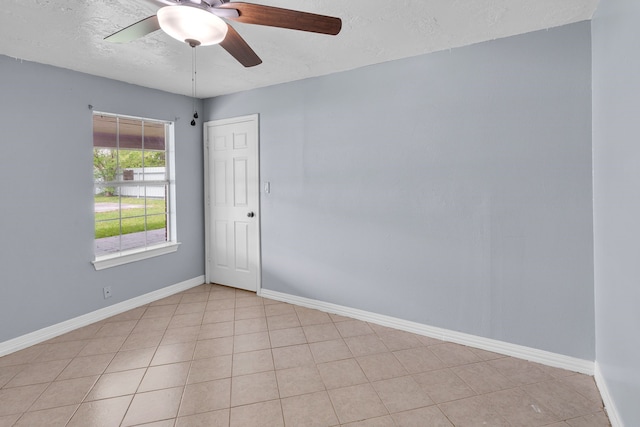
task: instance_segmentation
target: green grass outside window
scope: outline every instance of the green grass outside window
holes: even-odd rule
[[[128,205],[140,205],[140,208],[133,208],[120,211],[100,212],[95,212],[95,237],[96,239],[145,231],[166,228],[166,205],[164,199],[146,199],[147,206],[146,213],[146,229],[145,226],[145,198],[109,196],[95,196],[95,203],[120,203]],[[120,214],[122,214],[122,231],[121,229]]]

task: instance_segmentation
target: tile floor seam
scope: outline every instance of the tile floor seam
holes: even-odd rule
[[[447,418],[454,427],[457,425],[455,421],[452,417],[453,416],[448,415],[447,412],[442,406],[446,405],[452,402],[444,402],[437,405],[439,409]],[[510,426],[511,424],[500,414],[496,413],[496,415],[506,423],[505,425],[506,425]],[[472,398],[468,397],[463,399],[459,399],[458,401],[463,400],[470,399]],[[471,397],[474,398],[483,397],[480,395],[476,396]],[[538,426],[541,427],[543,426]]]
[[[24,411],[21,417],[29,411],[42,396],[55,380],[55,379],[52,381],[47,383],[47,385],[38,396],[38,397],[34,399],[32,403],[29,405],[28,409]],[[63,369],[64,370],[73,359],[71,359]],[[33,385],[37,385],[38,383],[34,384],[29,384],[26,386]],[[39,384],[43,384],[45,383],[41,383]]]
[[[278,400],[280,408],[280,413],[282,421],[282,425],[285,427],[286,427],[286,423],[284,415],[284,409],[282,405],[282,398],[279,398]]]
[[[568,384],[570,388],[571,388],[578,393],[584,397],[588,400],[591,400],[591,397],[586,394],[579,389],[570,384]],[[598,403],[601,407],[603,406],[602,397],[598,391]],[[566,378],[577,376],[580,374],[575,374],[577,375],[572,375]],[[594,385],[596,388],[596,392],[597,390],[597,386],[595,386],[595,382]],[[566,383],[564,380],[563,383],[564,381],[566,385]]]
[[[7,379],[5,383],[1,388],[0,386],[0,390],[3,390],[8,388],[7,386],[18,374],[22,372],[22,370],[26,368],[27,364],[23,364],[25,365],[13,365],[16,366],[23,366],[20,370],[11,375],[8,380]]]
[[[67,426],[72,418],[73,418],[78,411],[81,405],[82,405],[82,401],[81,403],[77,405],[77,406],[71,415],[70,415],[68,420],[66,421],[65,426]]]
[[[404,412],[417,409],[430,407],[435,405],[435,402],[430,405],[426,405],[415,407],[416,408],[405,409],[398,411],[392,411],[392,410],[386,402],[385,404],[385,399],[383,399],[383,397],[373,384],[371,381],[370,384],[387,410],[389,416],[398,413]],[[385,380],[380,380],[383,381]]]
[[[120,421],[118,422],[118,426],[122,426],[123,423],[127,413],[128,413],[131,408],[133,402],[133,398],[134,398],[136,393],[134,393],[129,401],[129,402],[125,411],[123,411]],[[74,417],[70,418],[73,419],[73,418]]]
[[[435,405],[439,408],[438,409],[451,424],[451,425],[455,427],[456,425],[454,422],[446,412],[441,408],[439,404],[437,404]]]
[[[176,415],[174,418],[174,426],[177,422],[177,421],[180,417],[181,410],[184,402],[185,395],[187,388],[187,384],[183,385],[182,393],[180,398],[180,402],[177,409]],[[127,411],[128,413],[129,407],[125,413],[126,416]],[[191,369],[191,363],[190,365],[189,372]],[[187,377],[188,379],[188,374]],[[133,403],[133,398],[132,401]]]
[[[579,415],[575,417],[564,417],[560,414],[556,413],[552,408],[548,408],[552,413],[558,417],[560,423],[561,422],[565,422],[569,420],[582,418],[582,417],[595,414],[604,410],[604,408],[600,408],[596,410],[593,411],[595,412],[590,412],[587,414]],[[524,388],[521,389],[529,396],[537,401],[539,400],[528,391]],[[554,379],[555,380],[551,380],[540,382],[542,383],[547,382],[558,381]],[[581,394],[577,392],[577,393],[581,395]]]

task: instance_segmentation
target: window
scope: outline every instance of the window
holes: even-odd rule
[[[95,232],[95,268],[101,269],[175,251],[177,247],[175,221],[175,189],[173,171],[173,124],[169,122],[103,113],[93,112],[93,153]]]

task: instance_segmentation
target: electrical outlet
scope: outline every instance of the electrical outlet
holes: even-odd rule
[[[112,295],[112,291],[111,286],[108,286],[103,288],[104,299],[107,299],[111,297]]]

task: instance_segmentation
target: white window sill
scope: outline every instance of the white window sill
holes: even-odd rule
[[[176,242],[170,242],[152,246],[146,248],[142,248],[119,252],[115,254],[108,255],[97,258],[91,262],[96,270],[101,270],[150,258],[170,253],[176,252],[180,243]]]

